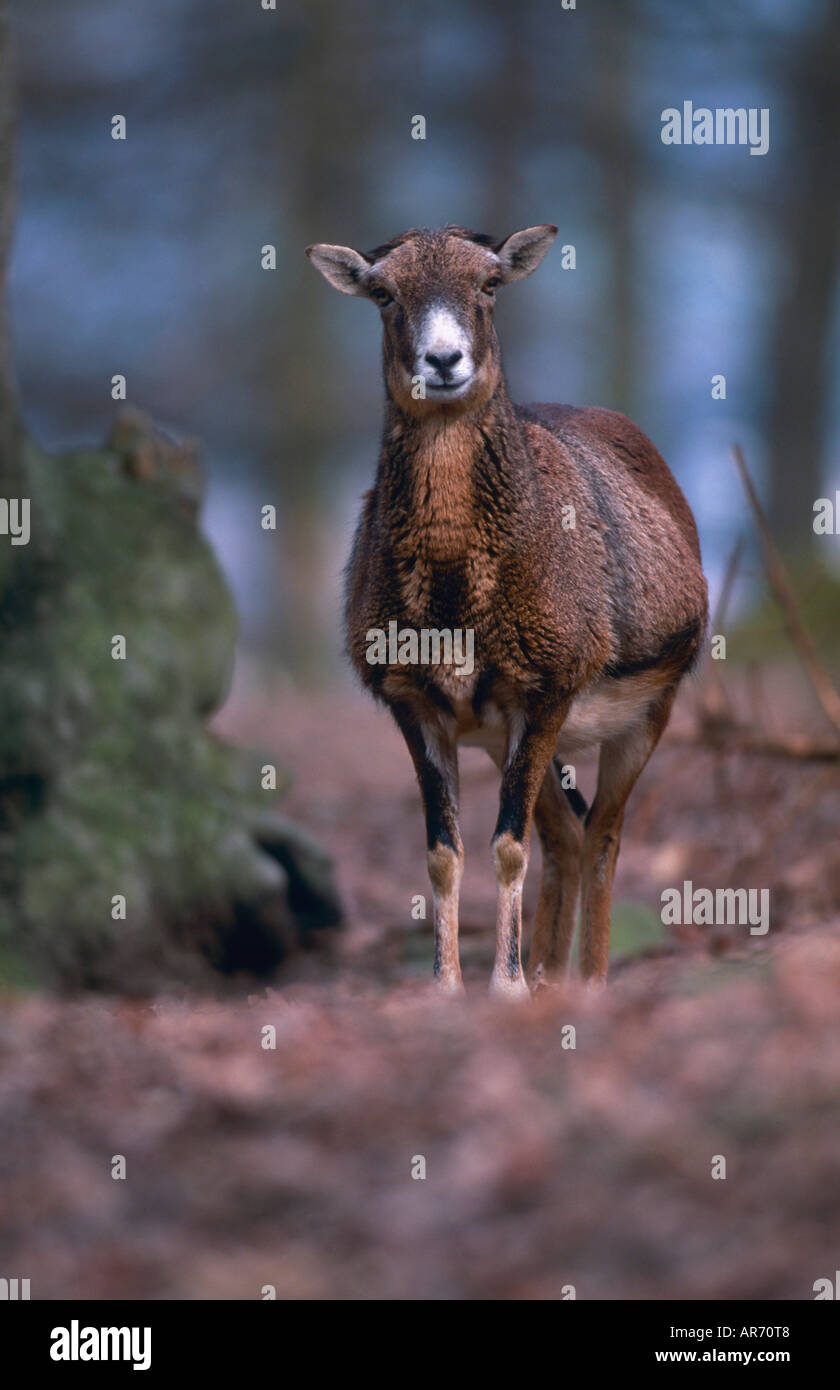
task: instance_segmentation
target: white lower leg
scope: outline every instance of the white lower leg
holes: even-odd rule
[[[456,850],[439,843],[427,853],[428,870],[433,889],[434,906],[435,954],[434,975],[441,989],[457,992],[463,989],[459,960],[458,939],[458,922],[459,892],[463,866],[463,852],[460,847]]]
[[[496,954],[490,988],[491,993],[506,997],[528,997],[529,991],[522,972],[521,945],[522,896],[528,861],[527,849],[509,832],[505,832],[493,842],[493,855],[497,878]]]

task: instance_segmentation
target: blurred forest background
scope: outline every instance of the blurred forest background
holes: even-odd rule
[[[20,71],[19,210],[9,283],[13,338],[25,423],[47,449],[102,440],[114,414],[109,379],[124,372],[130,402],[203,445],[211,485],[204,522],[239,602],[242,650],[301,679],[343,676],[338,622],[341,575],[360,494],[370,483],[377,453],[381,398],[378,316],[327,292],[305,261],[302,248],[316,239],[369,247],[409,225],[455,221],[500,236],[521,225],[554,220],[561,234],[539,275],[502,297],[497,317],[512,397],[602,404],[631,414],[665,453],[696,511],[713,592],[746,512],[728,449],[739,438],[761,483],[775,537],[790,555],[811,553],[836,574],[840,543],[813,534],[813,502],[836,487],[840,413],[837,342],[840,235],[840,7],[828,0],[712,0],[680,7],[660,0],[583,0],[570,12],[553,0],[478,0],[396,7],[381,0],[279,0],[273,12],[256,0],[38,0],[11,0]],[[754,158],[745,146],[667,147],[660,140],[662,110],[690,99],[697,105],[770,107],[770,153]],[[278,506],[277,534],[260,530],[259,507]],[[111,115],[127,116],[127,141],[110,139]],[[577,269],[562,270],[559,244],[576,246]],[[260,249],[277,245],[277,271],[261,269]],[[726,375],[726,400],[712,399],[712,376]],[[427,139],[410,138],[415,113],[427,119]]]
[[[576,0],[460,0],[417,5],[235,0],[3,0],[16,44],[19,93],[8,79],[6,28],[0,23],[0,267],[10,229],[11,112],[19,112],[17,213],[8,284],[12,352],[27,438],[20,440],[0,335],[0,496],[32,496],[32,545],[0,548],[0,1098],[3,1275],[31,1278],[33,1298],[365,1298],[462,1299],[601,1298],[808,1299],[838,1265],[840,1142],[840,697],[828,674],[839,665],[840,540],[813,532],[814,502],[839,488],[838,269],[840,246],[840,6],[827,0]],[[366,700],[348,698],[339,629],[341,575],[359,502],[376,466],[381,394],[377,313],[328,291],[302,254],[315,239],[370,247],[409,225],[452,221],[495,234],[553,220],[578,262],[564,271],[558,245],[535,276],[501,296],[497,319],[513,398],[595,403],[629,412],[663,451],[696,509],[714,604],[734,575],[726,664],[709,661],[681,695],[672,724],[630,804],[613,905],[611,987],[597,1000],[571,981],[516,1010],[488,1001],[495,889],[488,853],[499,777],[478,749],[463,755],[462,1006],[432,991],[432,929],[412,905],[428,891],[417,785],[397,728]],[[736,924],[663,930],[660,889],[682,883],[768,889],[771,931],[754,937]],[[697,105],[770,108],[770,151],[661,144],[661,111]],[[233,590],[240,621],[238,684],[222,710],[234,657],[234,605],[197,522],[200,485],[192,451],[129,418],[114,429],[113,374],[127,376],[129,402],[176,436],[200,440],[210,479],[202,523]],[[730,452],[741,442],[823,668],[763,548]],[[128,661],[110,660],[113,633],[128,633]],[[537,864],[525,884],[525,919],[534,917]],[[108,1176],[114,1151],[126,1156],[130,1182]],[[260,529],[260,507],[278,507],[277,533]],[[411,1180],[416,1155],[427,1157],[429,1182]],[[260,269],[264,245],[277,246],[277,270]],[[730,1163],[726,1183],[709,1176],[716,1155]],[[595,783],[592,758],[581,758],[582,790]],[[411,140],[412,116],[426,117],[426,141]],[[127,118],[127,140],[110,138],[116,114]],[[750,538],[735,575],[733,542]]]

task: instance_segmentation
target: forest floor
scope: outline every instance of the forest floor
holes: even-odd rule
[[[163,997],[146,1003],[7,994],[0,1017],[0,1129],[3,1133],[0,1273],[31,1279],[32,1298],[259,1299],[270,1285],[279,1299],[470,1299],[603,1298],[804,1299],[840,1266],[840,774],[817,764],[713,753],[675,741],[691,727],[692,690],[677,709],[673,733],[644,774],[629,808],[616,884],[612,984],[594,997],[575,982],[517,1006],[489,1000],[494,892],[489,847],[496,802],[497,774],[479,750],[467,750],[462,763],[463,834],[467,859],[462,895],[463,1000],[441,1000],[430,986],[431,926],[412,917],[412,900],[427,893],[423,828],[409,759],[386,715],[353,693],[259,695],[257,682],[242,681],[216,725],[224,734],[262,749],[296,777],[283,809],[315,833],[335,857],[348,922],[331,947],[298,957],[272,989],[236,986],[217,998]],[[745,926],[666,930],[660,924],[660,893],[689,879],[695,886],[769,889],[770,931],[757,937]],[[790,671],[767,674],[762,709],[805,730],[820,722]],[[540,866],[536,842],[524,906],[532,921]],[[584,795],[592,789],[592,764],[578,769]],[[111,1177],[116,1155],[125,1159],[125,1181]]]

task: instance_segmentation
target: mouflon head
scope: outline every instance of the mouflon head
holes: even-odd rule
[[[380,309],[383,326],[383,349],[386,386],[394,401],[406,412],[420,416],[439,410],[458,413],[482,407],[494,392],[500,376],[499,350],[492,317],[498,287],[526,277],[538,267],[558,232],[554,225],[540,225],[515,232],[500,242],[455,225],[436,230],[412,229],[365,254],[340,245],[314,244],[305,252],[329,284],[343,293],[368,298]]]

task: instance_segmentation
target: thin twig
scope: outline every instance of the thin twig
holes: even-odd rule
[[[744,536],[741,532],[737,537],[728,561],[720,594],[712,621],[714,631],[718,632],[725,622],[734,586],[744,547]]]
[[[708,652],[706,660],[701,699],[701,720],[716,719],[722,717],[724,710],[731,712],[731,703],[723,681],[719,663]],[[711,623],[712,636],[719,634],[725,622],[743,549],[744,537],[740,533],[731,552],[726,568],[722,588]]]
[[[760,501],[748,470],[741,446],[734,445],[733,455],[755,517],[760,536],[765,567],[772,592],[782,612],[785,626],[823,711],[835,730],[840,736],[840,697],[818,656],[802,621],[796,600],[780,555],[771,537]]]
[[[751,851],[745,852],[738,858],[730,871],[730,881],[741,881],[745,871],[766,859],[770,850],[786,829],[807,807],[816,803],[823,792],[836,785],[836,774],[833,768],[823,769],[820,776],[805,781],[792,803],[781,803],[769,820],[764,822],[762,837],[759,844]]]
[[[840,743],[829,740],[819,740],[800,734],[780,735],[753,734],[740,726],[723,721],[707,724],[701,729],[691,732],[668,732],[662,740],[662,747],[675,746],[704,747],[713,752],[720,751],[821,762],[840,762]]]

